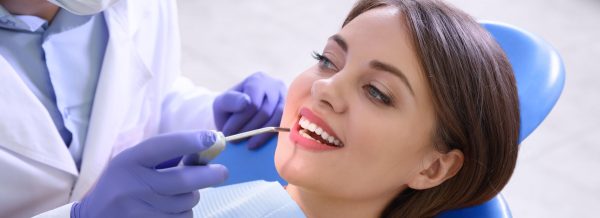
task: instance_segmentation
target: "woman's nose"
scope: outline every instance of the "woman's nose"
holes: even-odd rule
[[[314,99],[318,101],[318,107],[323,109],[330,110],[336,113],[341,113],[345,112],[348,106],[344,96],[340,93],[344,93],[342,84],[334,77],[323,79],[318,80],[313,83],[311,90],[311,94]]]

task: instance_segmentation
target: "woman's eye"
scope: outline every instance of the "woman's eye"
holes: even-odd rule
[[[392,99],[387,95],[380,91],[379,89],[372,85],[365,85],[364,88],[368,95],[370,97],[373,99],[382,103],[389,106],[392,106]]]
[[[323,55],[316,52],[313,52],[313,58],[319,62],[319,68],[320,68],[324,70],[329,70],[338,71],[338,68],[332,63],[330,59]]]

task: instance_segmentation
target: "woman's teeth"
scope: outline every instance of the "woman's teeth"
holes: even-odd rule
[[[313,140],[317,140],[306,132],[304,132],[309,131],[320,137],[320,140],[317,141],[326,142],[331,145],[337,147],[342,147],[342,145],[341,141],[335,138],[325,131],[320,127],[313,123],[312,123],[303,117],[301,117],[299,122],[300,128],[301,126],[305,131],[301,131],[300,130],[300,135]]]

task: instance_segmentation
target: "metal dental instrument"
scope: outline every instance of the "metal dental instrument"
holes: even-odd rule
[[[265,127],[263,128],[257,129],[237,134],[225,137],[225,141],[233,141],[253,136],[264,133],[277,132],[289,132],[290,130],[289,128],[273,127]]]
[[[225,137],[222,132],[215,131],[216,133],[217,139],[213,145],[208,149],[199,153],[196,155],[189,156],[183,160],[187,163],[205,165],[212,160],[222,152],[225,148],[227,142],[229,142],[246,138],[265,133],[284,132],[289,132],[290,130],[289,128],[275,127],[266,127],[257,129],[233,135]]]

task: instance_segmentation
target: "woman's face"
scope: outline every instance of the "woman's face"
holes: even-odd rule
[[[360,15],[329,39],[321,54],[315,54],[318,63],[299,75],[290,86],[281,126],[293,128],[291,132],[280,134],[275,155],[276,167],[281,176],[294,186],[338,198],[363,200],[387,196],[391,198],[406,187],[410,180],[423,169],[423,163],[434,149],[432,143],[432,134],[434,127],[434,111],[427,82],[410,39],[410,35],[401,13],[398,9],[386,7],[371,10]]]

